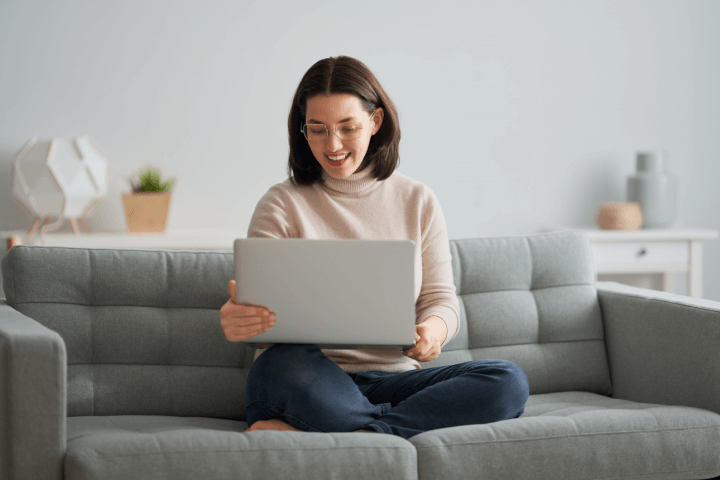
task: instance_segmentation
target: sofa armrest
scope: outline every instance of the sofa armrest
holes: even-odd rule
[[[66,351],[64,342],[59,334],[17,311],[7,304],[5,299],[0,299],[0,436],[0,478],[20,479],[60,479],[66,447]]]
[[[613,388],[613,397],[640,402],[697,407],[720,413],[720,302],[707,300],[624,285],[614,282],[597,282],[596,286],[604,323],[606,344]]]

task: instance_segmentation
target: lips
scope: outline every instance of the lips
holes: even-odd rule
[[[343,165],[344,163],[350,155],[350,153],[348,153],[344,154],[331,155],[325,154],[328,159],[330,165],[335,167]]]

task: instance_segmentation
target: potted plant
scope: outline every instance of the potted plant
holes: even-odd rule
[[[164,232],[171,196],[171,191],[174,185],[174,178],[163,181],[158,168],[148,167],[130,179],[132,193],[123,194],[123,198],[128,232]]]

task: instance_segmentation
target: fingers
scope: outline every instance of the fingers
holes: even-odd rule
[[[221,317],[221,326],[224,328],[232,328],[253,327],[259,325],[269,324],[273,322],[275,318],[273,314],[273,316],[263,317]]]
[[[226,338],[231,341],[242,341],[265,332],[274,326],[276,322],[275,315],[272,313],[266,316],[254,317],[242,317],[238,319],[227,319],[223,318],[221,321]]]
[[[420,362],[426,362],[434,360],[439,356],[440,352],[438,349],[433,348],[423,353],[416,353],[410,352],[405,355],[411,358]]]
[[[254,325],[262,323],[268,323],[275,320],[276,317],[275,313],[269,311],[265,308],[257,307],[251,307],[240,304],[228,305],[221,308],[221,324],[224,326],[235,326]]]
[[[236,284],[235,280],[230,280],[228,286],[228,290],[230,297],[230,299],[233,303],[235,299],[236,286]]]
[[[228,281],[228,291],[230,298],[220,309],[220,322],[227,339],[235,342],[245,340],[265,332],[274,326],[276,315],[265,307],[260,306],[240,304],[235,302],[236,286],[235,280]]]
[[[230,310],[235,317],[237,315],[242,316],[258,316],[269,315],[269,311],[266,307],[246,305],[235,302],[236,294],[236,280],[230,280],[228,284],[228,292],[230,296],[229,302],[238,306],[238,308]]]
[[[236,315],[234,316],[251,317],[267,317],[274,314],[265,307],[245,305],[246,304],[236,304],[236,308],[231,311]]]
[[[266,332],[276,324],[274,318],[271,320],[267,320],[256,324],[248,325],[243,325],[225,328],[224,330],[227,340],[235,342],[242,341]]]
[[[221,315],[224,316],[239,318],[240,317],[266,317],[272,314],[266,307],[249,305],[236,303],[231,299],[221,308]]]
[[[441,347],[426,340],[421,338],[420,336],[416,334],[416,345],[407,349],[402,352],[403,354],[420,362],[425,362],[434,360],[441,354]]]

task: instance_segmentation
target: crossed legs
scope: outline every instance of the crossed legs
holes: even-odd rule
[[[246,431],[272,430],[327,432],[376,432],[392,434],[408,438],[428,430],[463,425],[488,423],[517,417],[522,414],[530,391],[525,372],[515,363],[499,360],[478,360],[455,365],[395,373],[377,372],[346,373],[314,345],[277,344],[267,350],[255,361],[248,376],[246,417],[250,428]]]

